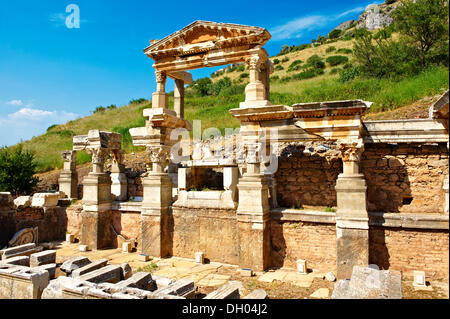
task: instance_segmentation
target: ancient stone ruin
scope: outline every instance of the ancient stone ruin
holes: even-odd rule
[[[381,270],[400,271],[404,277],[412,277],[414,270],[424,270],[429,278],[448,281],[449,267],[448,178],[448,92],[430,108],[430,119],[363,121],[362,116],[372,106],[370,102],[357,100],[271,105],[269,76],[274,68],[263,46],[271,38],[267,29],[242,25],[197,21],[161,40],[152,40],[144,51],[155,63],[157,90],[152,97],[152,108],[143,110],[146,126],[129,129],[134,145],[145,148],[145,170],[138,172],[125,167],[120,134],[95,130],[73,138],[73,150],[63,152],[64,168],[59,179],[60,193],[39,194],[13,202],[10,194],[0,194],[0,244],[6,247],[18,230],[37,228],[38,242],[61,239],[68,233],[89,249],[120,247],[126,242],[144,255],[163,258],[170,256],[193,258],[198,251],[210,261],[232,264],[251,271],[265,271],[272,267],[296,268],[297,260],[306,260],[309,268],[335,272],[338,279],[353,279],[356,266],[366,267],[375,263]],[[244,62],[250,72],[250,81],[245,90],[245,100],[229,111],[240,123],[240,133],[207,141],[180,140],[180,136],[188,136],[193,124],[184,118],[184,85],[193,82],[189,70]],[[122,279],[122,268],[99,261],[92,271],[67,278],[58,278],[45,288],[43,283],[47,280],[40,270],[34,270],[23,278],[24,266],[1,266],[0,277],[10,281],[20,277],[30,288],[27,297],[59,298],[187,298],[192,291],[192,282],[177,282],[164,285],[145,273]],[[92,171],[83,178],[78,177],[75,164],[77,150],[92,154]],[[174,110],[168,109],[167,78],[175,79]],[[235,294],[234,288],[226,287],[208,297],[221,298]],[[83,189],[81,205],[70,205],[70,199],[77,199],[80,181]],[[106,161],[112,161],[110,172],[105,170]],[[173,161],[180,154],[181,161]],[[6,249],[3,253],[15,255]],[[92,267],[93,262],[82,267]]]

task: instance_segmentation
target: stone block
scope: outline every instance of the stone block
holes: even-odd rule
[[[88,264],[72,271],[72,277],[77,278],[83,275],[88,273],[99,269],[107,265],[107,259],[101,259]]]
[[[161,295],[167,295],[180,296],[189,299],[194,297],[195,295],[195,290],[194,281],[189,279],[181,279],[171,284],[164,288],[156,290],[154,294]]]
[[[145,254],[139,254],[139,261],[141,261],[146,262],[150,260],[150,256]]]
[[[64,272],[67,275],[71,275],[74,270],[81,268],[89,264],[91,264],[91,262],[87,257],[81,256],[75,256],[77,257],[73,257],[66,261],[60,266],[60,270]]]
[[[152,277],[156,284],[156,288],[159,289],[165,288],[166,287],[173,283],[175,281],[172,279],[167,277],[155,275],[152,276]]]
[[[122,244],[122,250],[124,253],[128,253],[132,252],[132,247],[133,249],[132,243],[128,242],[126,242]]]
[[[237,285],[233,284],[227,284],[222,286],[218,289],[208,294],[204,299],[240,299],[239,288]]]
[[[7,192],[0,192],[0,211],[4,210],[8,210],[13,209],[14,202],[11,193]]]
[[[33,195],[32,200],[31,206],[34,207],[55,207],[58,205],[58,201],[60,197],[60,193],[37,193]]]
[[[137,288],[139,289],[151,291],[155,289],[155,283],[152,277],[151,273],[145,272],[138,272],[134,274],[129,278],[123,281],[121,281],[113,286],[112,291],[117,292],[126,288]]]
[[[82,252],[87,252],[89,249],[87,245],[79,245],[79,251]]]
[[[2,260],[18,256],[28,256],[36,252],[36,244],[34,243],[28,243],[30,244],[26,244],[14,247],[8,248],[1,250],[0,251],[0,256]]]
[[[17,231],[8,243],[9,248],[10,247],[14,247],[32,243],[38,243],[38,227],[33,227],[35,228],[25,228],[18,231]]]
[[[51,263],[42,265],[33,268],[46,271],[48,271],[49,275],[49,280],[55,279],[56,269],[56,263]]]
[[[195,255],[195,262],[199,264],[203,264],[204,262],[204,253],[202,252],[196,252]]]
[[[414,271],[414,277],[413,286],[416,287],[426,287],[426,281],[425,272],[423,271]]]
[[[40,299],[44,288],[48,285],[49,279],[49,272],[38,269],[12,265],[4,265],[0,267],[0,299]]]
[[[326,272],[325,279],[330,282],[334,282],[336,279],[336,277],[333,272],[328,272],[327,274]]]
[[[82,281],[87,281],[95,283],[108,282],[112,283],[116,283],[120,281],[121,279],[122,268],[120,266],[116,265],[108,265],[104,267],[87,273],[77,278]]]
[[[120,265],[121,269],[121,280],[125,280],[131,277],[132,273],[132,270],[129,264],[127,263],[123,263]]]
[[[30,267],[36,267],[47,264],[51,264],[56,262],[56,251],[54,250],[48,250],[37,253],[31,254],[30,257]]]
[[[269,299],[267,294],[265,290],[263,289],[256,289],[242,299]]]
[[[248,268],[242,268],[244,269],[239,269],[239,273],[241,276],[248,277],[252,277],[254,274],[252,270]]]
[[[14,201],[14,205],[15,205],[17,209],[21,209],[32,206],[31,205],[31,196],[18,196]]]
[[[298,260],[296,261],[297,265],[297,269],[298,273],[305,274],[307,274],[307,261],[305,260]]]
[[[66,234],[66,242],[69,243],[74,243],[75,241],[75,236],[72,234]]]
[[[18,256],[16,257],[8,258],[4,260],[0,261],[0,265],[3,264],[17,265],[21,266],[25,266],[29,267],[30,259],[29,261],[29,256]]]

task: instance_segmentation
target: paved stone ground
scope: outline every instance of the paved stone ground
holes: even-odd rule
[[[264,272],[256,272],[254,277],[243,277],[238,271],[238,266],[212,262],[208,264],[196,264],[193,259],[174,257],[162,259],[154,258],[147,262],[139,261],[139,252],[123,253],[121,249],[108,249],[95,251],[79,252],[79,244],[69,244],[65,242],[53,242],[57,253],[57,263],[61,263],[73,256],[86,256],[92,261],[104,258],[111,264],[128,263],[134,271],[147,271],[157,275],[169,277],[177,280],[183,278],[192,278],[198,288],[197,297],[201,298],[231,280],[237,280],[242,282],[241,295],[245,295],[258,288],[265,289],[270,299],[306,299],[329,298],[333,292],[334,282],[328,282],[325,278],[325,272],[318,272],[314,271],[304,275],[298,273],[293,269],[275,269]],[[412,285],[412,281],[403,280],[402,285],[403,297],[407,299],[426,299],[449,298],[449,283],[431,282],[431,289],[423,290],[416,290]],[[58,269],[57,276],[62,274]]]

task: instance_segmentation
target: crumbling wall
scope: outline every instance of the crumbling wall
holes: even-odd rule
[[[445,175],[448,170],[448,155],[445,143],[429,145],[411,144],[402,143],[398,144],[366,144],[361,165],[361,171],[365,176],[368,189],[368,211],[391,212],[420,213],[442,213],[444,208],[444,200],[443,183]]]
[[[378,265],[382,269],[392,269],[401,271],[404,277],[409,278],[413,278],[413,270],[424,270],[428,279],[439,280],[449,281],[449,230],[408,229],[376,227],[371,227],[369,235],[370,239],[369,257],[371,263]]]
[[[324,271],[330,271],[336,268],[337,249],[336,242],[336,233],[335,224],[328,224],[293,221],[289,221],[271,220],[271,258],[272,266],[277,267],[283,267],[296,268],[296,259],[306,259],[308,263],[308,268]]]
[[[335,188],[338,175],[342,170],[342,162],[339,158],[339,152],[335,144],[327,144],[316,142],[312,143],[293,143],[281,145],[279,149],[280,154],[276,176],[277,186],[277,199],[280,206],[289,208],[305,206],[318,206],[332,207],[336,206],[336,193]]]
[[[194,257],[195,252],[202,251],[206,259],[213,261],[235,264],[239,264],[239,244],[237,223],[235,210],[211,209],[197,209],[179,208],[173,207],[172,213],[169,217],[168,225],[172,246],[171,255],[192,258]]]

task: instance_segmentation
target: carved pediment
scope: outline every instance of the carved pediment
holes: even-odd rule
[[[152,40],[150,46],[144,49],[146,55],[155,60],[170,56],[182,56],[204,52],[225,48],[241,46],[244,45],[263,46],[271,37],[268,31],[264,28],[234,24],[209,22],[205,21],[196,21],[159,41]]]

